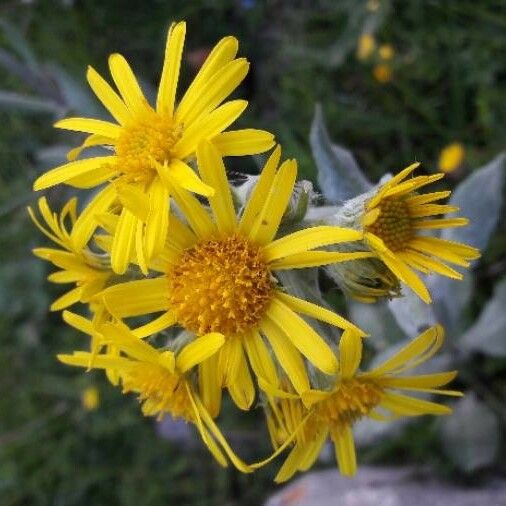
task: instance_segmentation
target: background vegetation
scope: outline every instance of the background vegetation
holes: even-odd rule
[[[51,129],[56,118],[76,112],[101,113],[85,86],[85,69],[89,63],[106,75],[107,55],[118,50],[130,60],[148,93],[157,87],[167,25],[174,19],[188,20],[185,81],[190,79],[206,51],[223,35],[234,34],[240,39],[242,53],[252,61],[252,71],[238,93],[251,101],[242,123],[272,130],[283,145],[286,156],[299,158],[301,177],[317,181],[308,136],[316,102],[322,104],[331,138],[352,150],[369,177],[376,182],[387,171],[395,172],[415,160],[423,162],[426,171],[436,171],[441,148],[458,140],[465,148],[465,163],[449,176],[455,183],[503,150],[506,137],[506,9],[502,1],[295,0],[291,1],[219,0],[129,0],[4,0],[0,5],[0,304],[0,504],[259,504],[273,488],[274,466],[249,477],[218,467],[183,428],[162,426],[140,416],[135,398],[120,396],[99,373],[86,375],[55,362],[55,353],[83,347],[84,340],[46,310],[59,291],[46,282],[47,266],[32,257],[29,249],[45,242],[27,219],[25,206],[36,201],[30,187],[37,174],[60,159],[76,139]],[[413,461],[431,464],[454,480],[464,472],[442,450],[433,421],[412,426],[401,438],[387,440],[360,453],[362,462]],[[468,319],[477,316],[492,294],[494,282],[506,272],[506,224],[502,218],[477,272],[477,288],[467,310]],[[469,367],[479,395],[488,399],[493,412],[504,424],[505,357],[477,353]],[[257,431],[260,408],[245,420],[230,409],[223,422],[233,443],[247,459],[268,453],[266,434]],[[389,44],[394,52],[387,60],[376,50],[367,58],[357,58],[357,46],[363,33],[372,34],[378,47]],[[95,411],[80,400],[86,387],[98,388],[100,401]],[[505,471],[490,458],[481,474]],[[66,199],[65,188],[49,192],[53,203]],[[180,431],[180,438],[166,438],[171,429]],[[378,65],[386,66],[388,72],[378,72]],[[495,460],[505,450],[496,448]]]

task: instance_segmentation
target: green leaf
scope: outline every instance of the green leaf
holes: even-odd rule
[[[497,356],[506,357],[506,277],[495,286],[494,293],[492,297],[487,303],[478,319],[472,327],[468,329],[459,342],[459,345],[470,351],[478,351],[493,356]]]
[[[369,190],[372,186],[363,173],[351,153],[342,147],[333,144],[329,136],[324,120],[323,112],[321,106],[316,105],[310,133],[310,143],[313,155],[318,171],[318,182],[323,195],[329,202],[338,203],[345,201]]]
[[[38,69],[38,63],[36,58],[24,35],[10,23],[4,19],[0,19],[0,28],[11,47],[26,64],[33,70]]]
[[[493,463],[496,457],[499,445],[499,427],[497,418],[487,405],[483,403],[471,392],[454,404],[454,410],[453,414],[443,419],[441,424],[440,431],[444,450],[458,468],[466,472],[471,472],[488,466]]]

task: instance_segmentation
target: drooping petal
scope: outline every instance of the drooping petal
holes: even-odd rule
[[[115,232],[112,245],[111,254],[111,266],[114,272],[118,274],[124,274],[132,258],[135,245],[135,238],[137,227],[138,218],[132,213],[128,209],[124,208],[121,213]]]
[[[362,336],[352,329],[346,329],[340,338],[339,347],[339,366],[341,378],[346,379],[352,378],[355,374],[360,364],[362,356]]]
[[[350,426],[346,426],[340,430],[336,430],[331,432],[332,437],[335,447],[336,458],[340,472],[345,476],[350,477],[355,476],[357,468],[355,447],[352,430]]]

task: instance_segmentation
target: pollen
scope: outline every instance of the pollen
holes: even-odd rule
[[[406,203],[403,199],[395,198],[385,198],[378,206],[380,210],[380,214],[374,223],[368,226],[367,230],[382,239],[386,246],[393,251],[399,251],[406,248],[413,236],[412,218],[410,216],[408,207]]]
[[[173,156],[172,151],[174,146],[181,137],[182,133],[182,127],[174,123],[173,119],[162,116],[153,111],[146,111],[130,123],[125,125],[115,147],[118,167],[120,171],[133,180],[149,180],[156,170],[153,165],[153,161],[163,164],[170,161]]]
[[[184,379],[180,376],[172,373],[161,367],[154,367],[151,365],[140,368],[136,367],[123,376],[123,393],[134,392],[138,394],[139,401],[142,403],[142,411],[145,416],[157,416],[160,420],[165,414],[169,414],[174,418],[181,418],[187,421],[193,421],[193,412],[190,398],[189,398]]]
[[[341,382],[334,393],[323,401],[317,404],[316,417],[322,422],[337,429],[351,425],[363,417],[369,414],[371,410],[381,402],[383,392],[382,388],[370,381],[361,380],[354,378]]]
[[[184,251],[178,263],[169,274],[169,302],[180,324],[186,329],[199,335],[211,332],[219,332],[228,337],[240,334],[256,326],[263,315],[273,294],[273,284],[269,270],[262,257],[260,249],[241,237],[234,235],[226,238],[205,241]]]

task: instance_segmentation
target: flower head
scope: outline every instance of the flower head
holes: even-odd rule
[[[87,303],[98,293],[103,290],[112,273],[108,259],[102,255],[92,252],[86,245],[98,226],[93,217],[94,212],[103,212],[108,205],[106,192],[92,200],[86,211],[77,216],[77,199],[74,198],[67,202],[59,215],[51,211],[45,197],[39,199],[38,204],[40,214],[45,222],[45,226],[40,222],[32,209],[28,208],[29,213],[37,228],[61,248],[36,248],[32,251],[37,256],[52,263],[61,270],[52,274],[47,278],[52,282],[60,284],[67,284],[71,283],[76,286],[51,304],[51,310],[55,311],[63,309],[77,302]]]
[[[341,339],[339,350],[339,375],[332,389],[328,391],[311,390],[303,394],[301,399],[287,394],[284,398],[270,399],[269,406],[268,425],[274,446],[278,446],[296,431],[295,444],[276,477],[277,482],[288,480],[296,471],[309,469],[317,458],[325,441],[330,436],[334,444],[337,462],[342,475],[353,476],[356,471],[356,459],[352,428],[355,423],[364,417],[379,421],[387,421],[401,416],[440,415],[450,414],[451,410],[447,406],[397,392],[399,390],[457,396],[461,396],[460,392],[440,388],[456,377],[455,371],[421,375],[405,375],[401,374],[427,361],[439,350],[443,342],[444,334],[442,327],[436,325],[420,335],[390,358],[372,370],[364,373],[358,371],[362,355],[362,340],[351,330],[345,331]]]
[[[203,139],[212,140],[222,155],[237,155],[252,154],[268,150],[273,144],[273,136],[266,132],[252,129],[223,132],[241,115],[248,103],[243,100],[224,101],[247,75],[249,64],[244,58],[236,58],[238,43],[234,37],[225,37],[213,49],[192,83],[176,106],[176,94],[186,29],[185,22],[172,24],[168,35],[163,68],[155,108],[148,103],[127,61],[120,54],[112,54],[109,60],[109,68],[119,94],[90,66],[87,73],[88,82],[98,98],[118,123],[89,118],[70,118],[57,122],[56,127],[90,134],[81,146],[69,153],[69,163],[55,168],[38,178],[34,185],[34,190],[41,190],[63,182],[79,188],[91,188],[107,181],[113,184],[115,200],[123,206],[111,253],[112,269],[120,275],[126,271],[132,247],[138,257],[150,260],[161,251],[168,226],[169,204],[169,188],[173,186],[183,188],[201,195],[210,196],[215,190],[200,180],[187,162],[194,157],[197,144]],[[82,150],[93,146],[102,146],[113,150],[111,155],[75,160]]]
[[[191,369],[217,352],[224,342],[223,336],[212,332],[189,344],[176,353],[169,350],[157,350],[129,331],[125,325],[117,322],[101,325],[102,344],[114,347],[119,352],[114,354],[108,351],[104,353],[75,352],[69,355],[59,354],[57,358],[65,364],[93,369],[101,369],[118,374],[124,393],[131,392],[137,394],[143,414],[147,416],[156,416],[160,419],[168,414],[175,418],[180,418],[195,425],[208,448],[221,465],[226,466],[227,462],[223,452],[227,455],[237,468],[244,472],[251,471],[233,452],[203,405],[187,374]]]
[[[379,83],[384,84],[390,82],[392,79],[392,70],[391,66],[383,63],[374,66],[373,71],[373,76]]]
[[[362,232],[327,226],[312,227],[275,239],[283,215],[291,197],[296,175],[296,164],[293,160],[286,161],[277,169],[281,153],[278,147],[268,160],[240,218],[236,214],[222,159],[211,143],[202,143],[197,151],[198,164],[203,181],[217,189],[216,195],[209,198],[211,216],[203,205],[187,191],[174,188],[174,199],[188,220],[188,226],[173,216],[173,230],[160,257],[152,268],[161,272],[162,276],[110,286],[100,298],[113,316],[123,318],[165,311],[153,324],[160,329],[176,324],[197,336],[216,331],[225,337],[225,343],[218,353],[201,364],[199,374],[202,395],[213,416],[219,412],[222,387],[226,385],[239,408],[248,409],[254,400],[254,389],[246,358],[257,376],[274,384],[278,381],[276,369],[264,337],[297,391],[302,392],[310,388],[302,355],[327,375],[335,374],[338,364],[330,347],[298,314],[316,318],[341,328],[356,328],[343,318],[324,308],[290,295],[279,286],[274,274],[277,270],[310,267],[368,257],[368,252],[342,253],[315,249],[340,242],[361,240]]]
[[[365,204],[365,211],[362,221],[365,241],[392,272],[402,281],[408,285],[428,304],[431,300],[430,294],[421,279],[415,273],[413,268],[425,274],[434,273],[456,279],[462,279],[462,275],[444,263],[444,261],[468,268],[471,261],[481,256],[477,249],[460,243],[422,234],[426,231],[465,226],[469,221],[465,218],[433,218],[436,216],[457,211],[458,207],[434,203],[450,195],[449,190],[425,194],[418,194],[419,189],[442,178],[443,174],[417,177],[406,179],[419,164],[415,163],[402,171],[382,186]]]

